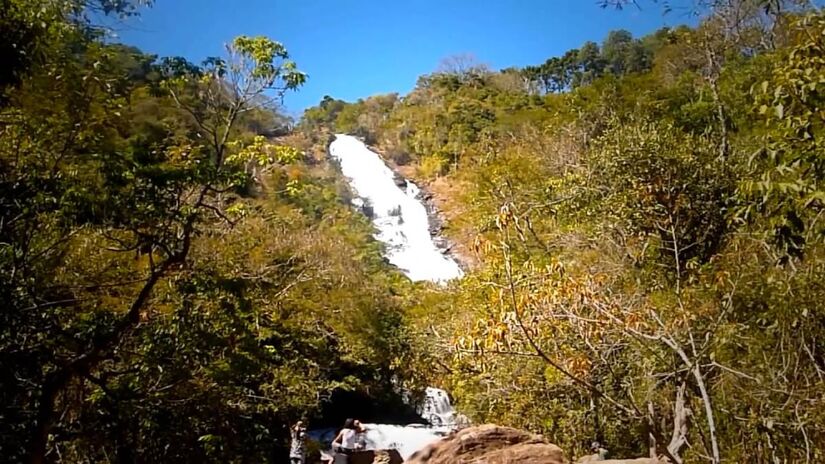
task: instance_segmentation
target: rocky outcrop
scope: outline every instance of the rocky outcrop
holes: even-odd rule
[[[475,463],[496,464],[516,463],[527,464],[565,464],[563,451],[558,447],[546,441],[543,437],[515,429],[488,424],[464,429],[441,440],[414,454],[406,462],[410,464],[466,464]]]
[[[337,454],[332,464],[402,464],[403,460],[397,450],[377,450],[375,451],[359,451],[347,456]]]
[[[373,464],[402,464],[403,460],[397,450],[380,450],[375,452]]]

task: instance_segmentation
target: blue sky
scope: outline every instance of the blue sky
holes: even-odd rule
[[[642,11],[632,7],[621,11],[599,8],[594,0],[308,0],[155,0],[155,6],[143,11],[140,17],[116,26],[119,40],[153,54],[183,56],[198,64],[204,57],[220,55],[224,44],[237,35],[266,35],[285,44],[300,68],[310,75],[308,83],[297,93],[289,95],[285,101],[286,111],[295,116],[327,95],[350,101],[376,94],[392,92],[406,93],[413,87],[418,76],[434,71],[442,59],[450,55],[470,53],[494,69],[540,63],[588,40],[601,41],[609,30],[623,28],[639,36],[663,26],[680,24],[692,20],[684,9],[665,14],[650,1]]]

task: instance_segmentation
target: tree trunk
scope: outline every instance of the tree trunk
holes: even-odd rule
[[[122,338],[139,323],[140,314],[154,287],[168,268],[173,264],[185,258],[185,253],[168,258],[156,271],[152,272],[130,307],[128,312],[109,335],[94,345],[88,353],[84,353],[46,377],[38,403],[35,428],[33,435],[29,460],[30,464],[41,464],[45,462],[49,438],[49,434],[55,418],[55,405],[58,397],[69,385],[73,379],[86,374],[97,365]]]

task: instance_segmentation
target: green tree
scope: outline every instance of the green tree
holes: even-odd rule
[[[825,160],[821,144],[824,121],[820,112],[823,105],[823,78],[825,71],[820,58],[824,45],[821,32],[825,29],[825,21],[821,15],[812,15],[798,20],[793,30],[797,43],[787,51],[780,52],[776,58],[778,64],[769,78],[753,88],[759,104],[758,111],[766,120],[768,129],[764,147],[753,159],[754,177],[743,183],[741,191],[750,201],[743,207],[742,214],[752,220],[767,216],[770,220],[767,224],[777,244],[787,257],[801,257],[808,243],[819,243],[823,228],[817,219],[825,203],[825,192],[822,185],[825,174]]]
[[[6,303],[2,341],[3,365],[13,382],[4,385],[3,398],[12,408],[3,437],[5,454],[16,460],[27,454],[30,462],[43,462],[54,437],[72,433],[68,427],[76,416],[75,395],[84,396],[83,384],[91,378],[105,377],[113,359],[142,323],[151,322],[149,306],[156,301],[159,284],[173,281],[185,269],[197,235],[209,224],[230,219],[225,213],[229,192],[245,182],[245,172],[225,163],[241,112],[261,106],[258,99],[270,88],[278,94],[299,87],[306,77],[297,71],[281,45],[264,38],[237,38],[229,48],[228,60],[210,60],[202,70],[191,67],[166,78],[165,85],[182,113],[160,100],[170,120],[147,124],[145,133],[130,132],[127,115],[131,110],[130,99],[143,92],[124,70],[122,49],[104,46],[96,37],[71,28],[93,4],[67,4],[50,26],[78,32],[57,37],[46,52],[31,65],[1,115],[6,125],[0,140],[3,164],[2,293]],[[130,3],[100,3],[104,12],[123,10]],[[89,264],[77,261],[85,248]]]
[[[610,128],[596,144],[592,169],[598,190],[607,194],[602,200],[606,209],[602,214],[617,214],[618,223],[626,223],[628,227],[638,233],[654,237],[663,259],[673,265],[677,286],[687,268],[707,261],[718,251],[726,231],[726,211],[734,186],[727,180],[723,163],[717,159],[712,145],[705,139],[682,134],[675,128],[654,123],[628,124],[617,124]]]
[[[650,65],[648,52],[640,42],[634,39],[631,33],[625,30],[610,31],[602,46],[602,56],[606,63],[606,67],[609,72],[618,75],[641,72],[649,69]]]
[[[593,42],[586,42],[579,50],[576,59],[579,69],[573,79],[573,85],[577,86],[590,84],[597,78],[601,76],[604,72],[605,64],[600,55],[600,51],[598,45]]]

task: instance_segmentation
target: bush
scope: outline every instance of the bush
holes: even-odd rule
[[[426,179],[433,179],[446,174],[449,169],[449,159],[443,155],[438,154],[422,157],[417,170],[419,176]]]

